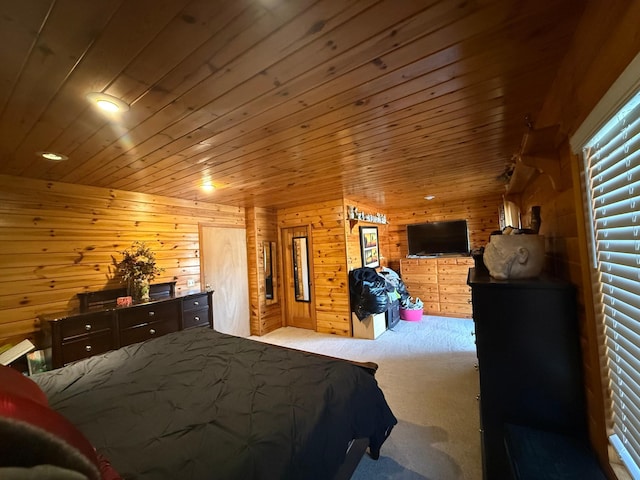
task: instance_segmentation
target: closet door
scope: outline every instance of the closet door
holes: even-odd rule
[[[246,230],[242,228],[225,228],[200,225],[201,268],[203,279],[203,285],[209,285],[214,290],[213,301],[213,307],[214,329],[220,332],[245,337],[250,335],[250,317],[246,236]]]

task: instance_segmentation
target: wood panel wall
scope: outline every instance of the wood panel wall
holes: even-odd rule
[[[571,153],[566,140],[559,148],[559,161],[561,168],[560,184],[555,190],[549,176],[545,174],[537,175],[522,193],[519,198],[518,204],[521,210],[521,224],[526,227],[530,224],[531,207],[537,205],[541,207],[541,215],[542,221],[539,233],[545,236],[545,250],[547,258],[545,270],[555,275],[572,281],[577,284],[581,275],[581,264],[576,254],[579,250],[577,243],[577,233],[576,212],[571,175],[571,162],[578,161]]]
[[[37,316],[42,313],[63,311],[77,307],[76,293],[121,286],[114,275],[114,260],[120,261],[120,252],[130,247],[133,241],[144,241],[156,254],[159,266],[166,269],[154,282],[176,281],[177,292],[201,290],[198,227],[201,222],[211,225],[236,227],[245,225],[244,209],[200,202],[181,200],[167,197],[61,183],[57,183],[0,175],[0,344],[34,337],[39,328]],[[194,281],[194,287],[186,287],[189,279]]]
[[[380,264],[386,266],[387,262],[386,257],[388,250],[388,225],[368,222],[360,220],[352,220],[348,218],[348,211],[349,207],[355,207],[361,212],[368,214],[385,213],[378,208],[364,203],[349,199],[344,199],[344,214],[347,219],[344,223],[344,232],[346,248],[347,262],[347,270],[350,271],[356,268],[361,268],[363,265],[362,253],[360,239],[360,227],[376,227],[378,230],[378,236]],[[351,334],[353,335],[353,326],[350,321]]]
[[[368,222],[360,220],[355,221],[347,219],[344,223],[345,227],[345,233],[348,271],[362,267],[362,255],[360,241],[360,227],[377,227],[378,231],[379,250],[379,254],[381,258],[381,264],[385,264],[389,253],[389,246],[388,225]],[[348,207],[352,206],[365,213],[374,214],[378,213],[385,214],[385,211],[373,206],[354,200],[346,199],[344,201],[345,208],[344,212],[345,218],[348,218]]]
[[[248,257],[249,269],[250,315],[250,330],[252,335],[263,335],[281,327],[283,323],[281,303],[280,299],[283,298],[279,291],[280,270],[278,266],[280,261],[276,253],[278,249],[273,252],[272,267],[276,275],[274,275],[274,301],[268,302],[265,297],[266,291],[264,269],[264,242],[273,242],[278,243],[277,218],[277,213],[273,210],[261,208],[251,208],[246,211]]]
[[[605,388],[600,371],[599,326],[596,322],[592,307],[592,297],[588,264],[586,257],[587,246],[581,209],[582,205],[579,182],[579,157],[571,152],[565,140],[557,149],[562,173],[562,184],[558,191],[553,189],[546,174],[538,176],[522,193],[521,210],[527,213],[532,205],[540,205],[542,218],[541,232],[547,237],[547,253],[551,255],[556,273],[578,286],[579,308],[590,431],[592,444],[605,468],[609,466]],[[640,2],[590,2],[576,32],[572,46],[560,68],[540,114],[534,120],[537,129],[557,124],[568,139],[572,135],[628,64],[640,51],[640,37],[637,26],[640,22]],[[609,478],[615,478],[613,471],[608,470]]]
[[[278,228],[306,225],[310,226],[312,251],[310,257],[313,263],[313,290],[316,313],[317,331],[345,336],[351,336],[350,310],[348,280],[347,255],[345,237],[345,207],[342,198],[334,201],[317,203],[294,208],[277,210]]]
[[[348,271],[362,266],[359,233],[359,226],[378,226],[381,256],[384,263],[400,273],[400,259],[407,256],[406,224],[430,221],[468,219],[471,247],[476,248],[485,245],[491,232],[498,229],[498,209],[502,202],[502,194],[472,200],[465,199],[455,203],[429,203],[429,209],[397,212],[391,215],[374,206],[361,203],[347,198],[331,202],[319,203],[291,209],[278,210],[278,224],[281,228],[305,224],[311,226],[314,269],[314,289],[316,296],[317,331],[350,336],[351,332],[348,279]],[[350,204],[367,213],[386,213],[389,224],[383,225],[360,221],[351,223],[347,217],[347,208]]]

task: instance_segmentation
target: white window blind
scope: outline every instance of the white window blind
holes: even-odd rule
[[[599,283],[596,298],[596,312],[602,316],[605,327],[607,366],[611,392],[613,432],[609,439],[634,478],[640,480],[640,212],[640,92],[638,92],[585,144],[583,149],[587,186],[587,192],[590,197],[593,257]]]

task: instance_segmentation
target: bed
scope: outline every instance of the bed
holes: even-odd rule
[[[124,479],[332,479],[350,472],[357,464],[346,454],[350,448],[368,442],[370,456],[376,459],[396,420],[374,378],[373,364],[359,364],[223,334],[207,328],[197,328],[178,332],[87,359],[63,368],[31,377],[46,394],[50,407],[65,417],[85,435],[98,452]],[[351,468],[345,468],[345,460],[350,460]]]

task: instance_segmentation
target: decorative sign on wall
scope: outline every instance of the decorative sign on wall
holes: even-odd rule
[[[357,220],[364,221],[372,223],[381,224],[386,224],[387,222],[386,215],[379,213],[372,214],[361,211],[355,206],[347,206],[348,212],[348,218],[351,220]]]

